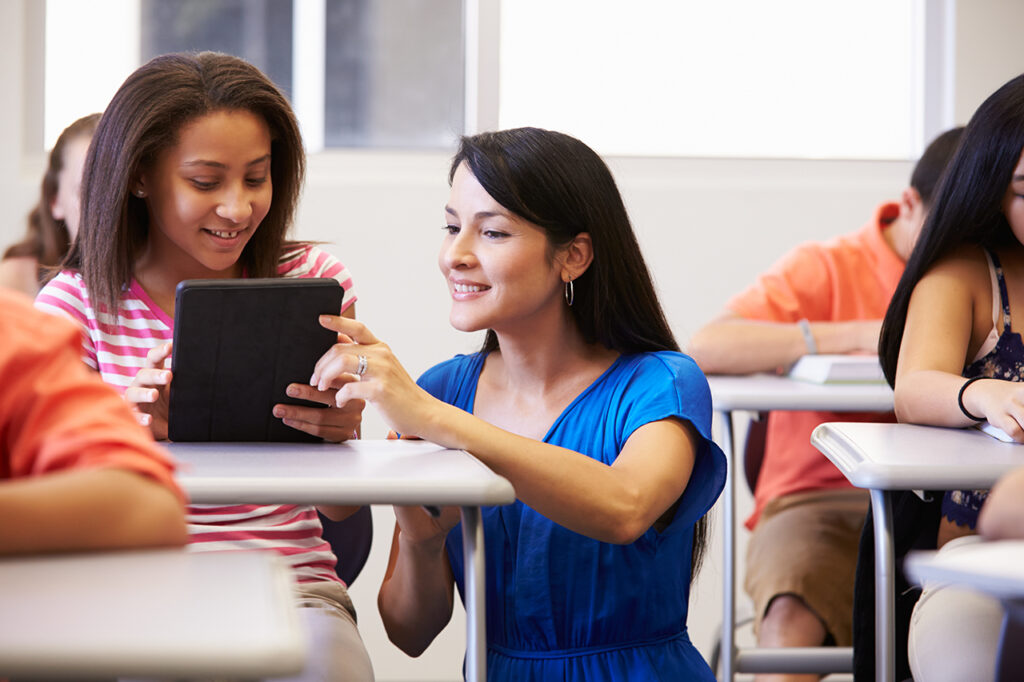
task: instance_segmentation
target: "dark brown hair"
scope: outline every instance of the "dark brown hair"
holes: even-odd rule
[[[100,119],[99,112],[78,119],[62,131],[49,154],[47,166],[42,179],[39,200],[29,214],[27,230],[23,239],[7,248],[3,255],[3,259],[19,257],[31,257],[36,259],[42,269],[59,265],[70,247],[71,237],[65,221],[53,217],[52,206],[59,189],[59,175],[65,165],[65,151],[68,145],[81,138],[91,138]]]
[[[63,265],[80,271],[94,301],[116,311],[121,290],[132,279],[134,262],[148,240],[149,218],[145,202],[129,191],[141,172],[166,149],[176,144],[181,128],[199,118],[218,111],[247,111],[265,120],[271,135],[271,176],[273,199],[268,213],[242,252],[239,262],[249,277],[277,277],[277,262],[286,245],[285,237],[293,219],[304,174],[305,158],[297,122],[286,98],[260,70],[241,59],[221,53],[203,52],[160,55],[134,71],[116,92],[101,119],[87,157],[83,180],[81,225],[79,235]]]
[[[892,298],[883,322],[879,343],[880,361],[889,385],[894,385],[900,348],[912,293],[918,282],[936,263],[963,245],[976,245],[992,250],[1017,241],[1003,212],[1002,201],[1024,148],[1024,74],[1007,82],[981,104],[964,129],[951,161],[942,175],[923,228]]]

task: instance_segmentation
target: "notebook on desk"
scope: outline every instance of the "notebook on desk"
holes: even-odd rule
[[[813,354],[801,357],[789,371],[788,377],[798,380],[821,384],[836,383],[866,383],[870,384],[885,383],[885,377],[876,355]]]

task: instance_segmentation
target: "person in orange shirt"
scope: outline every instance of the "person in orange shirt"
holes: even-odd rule
[[[137,424],[130,409],[118,394],[80,361],[81,334],[72,323],[33,309],[30,299],[16,291],[0,290],[0,441],[0,555],[184,545],[187,535],[184,517],[185,496],[172,479],[173,462],[155,443],[146,429]]]
[[[898,202],[880,204],[871,220],[858,231],[828,241],[802,244],[784,256],[752,285],[729,301],[724,312],[693,335],[687,350],[706,374],[741,374],[784,371],[807,353],[876,353],[881,322],[929,208],[932,192],[956,147],[962,128],[941,134],[926,148]],[[851,641],[853,589],[858,543],[869,502],[867,491],[853,489],[840,472],[809,443],[812,429],[826,421],[893,421],[892,413],[771,412],[768,417],[764,456],[754,493],[755,509],[746,523],[753,532],[748,548],[745,588],[755,604],[755,628],[760,646],[814,646],[830,643],[848,647]],[[759,680],[816,679],[812,676],[758,676]]]

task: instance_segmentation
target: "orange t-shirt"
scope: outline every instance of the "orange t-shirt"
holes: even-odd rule
[[[777,262],[750,287],[732,298],[726,307],[741,317],[757,320],[794,323],[804,318],[813,321],[882,320],[905,265],[885,241],[883,231],[899,214],[899,204],[887,203],[879,206],[873,219],[858,231],[826,242],[809,243],[798,246]],[[767,428],[764,457],[755,491],[755,509],[745,525],[753,529],[767,501],[801,491],[850,488],[849,482],[829,460],[810,444],[810,434],[817,425],[831,421],[895,421],[893,413],[813,412],[776,411],[770,414]]]
[[[26,295],[0,289],[0,458],[0,480],[39,475],[61,470],[106,467],[114,467],[136,472],[162,483],[185,502],[185,497],[172,477],[174,466],[169,456],[155,443],[147,430],[138,424],[124,400],[81,361],[81,331],[69,321],[35,310]]]

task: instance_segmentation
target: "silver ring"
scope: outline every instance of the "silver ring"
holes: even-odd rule
[[[368,363],[366,355],[358,355],[358,366],[356,372],[357,376],[363,376],[367,369]]]

